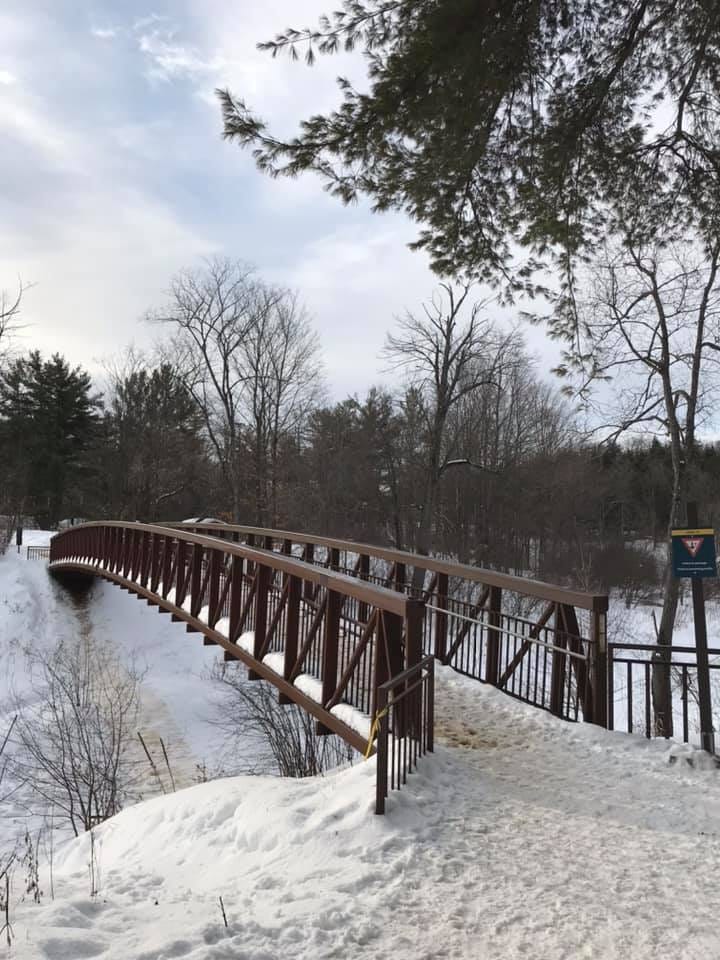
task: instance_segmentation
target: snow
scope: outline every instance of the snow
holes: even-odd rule
[[[270,652],[263,659],[263,663],[282,677],[284,674],[284,653]]]
[[[719,957],[717,865],[720,854],[720,770],[691,747],[564,722],[444,668],[437,668],[435,755],[424,758],[402,791],[389,794],[386,817],[374,817],[375,757],[317,779],[285,780],[269,777],[236,777],[200,784],[132,806],[93,831],[99,890],[92,896],[88,868],[91,858],[90,835],[63,842],[54,850],[52,899],[47,856],[41,855],[42,903],[21,902],[22,873],[16,872],[10,913],[16,940],[7,955],[25,960],[170,960],[272,960],[283,955],[299,960],[367,960],[381,956],[443,960],[575,960],[581,958],[648,960],[663,956],[686,960]],[[11,548],[0,561],[0,686],[30,696],[33,689],[23,667],[21,641],[45,646],[76,632],[86,616],[94,632],[125,658],[142,657],[147,664],[147,724],[186,752],[189,763],[207,757],[218,736],[206,723],[215,689],[206,678],[207,666],[223,653],[108,583],[99,580],[83,613],[48,576],[45,562],[26,560]],[[296,685],[317,701],[321,682],[305,673]],[[222,894],[229,926],[224,928],[218,897]]]
[[[15,700],[33,697],[33,686],[23,648],[50,649],[62,639],[71,639],[87,629],[96,639],[111,646],[123,664],[137,666],[143,673],[140,729],[153,755],[163,764],[160,737],[167,748],[176,782],[183,787],[194,783],[202,766],[212,770],[225,764],[222,735],[212,723],[218,709],[219,686],[208,677],[215,661],[222,661],[222,650],[205,646],[197,634],[186,634],[182,624],[172,623],[169,617],[98,577],[85,604],[77,604],[63,587],[48,575],[48,564],[42,560],[26,560],[26,545],[48,545],[52,532],[26,530],[20,555],[12,546],[0,560],[0,739],[9,725]],[[247,742],[248,761],[256,762],[258,747]],[[159,789],[151,775],[143,791],[146,796]],[[8,832],[3,826],[0,830],[0,848]]]
[[[423,760],[403,792],[390,794],[386,817],[373,816],[375,758],[319,779],[296,781],[259,777],[235,778],[203,784],[132,807],[95,830],[96,857],[101,879],[98,896],[89,896],[90,840],[86,834],[55,852],[55,899],[17,907],[14,924],[22,960],[100,956],[107,960],[185,958],[348,958],[363,960],[383,955],[430,958],[601,958],[714,957],[720,949],[715,888],[720,808],[716,773],[690,767],[663,743],[563,722],[441,668],[438,672],[437,753]],[[230,926],[224,928],[218,898],[222,895]]]
[[[322,688],[322,681],[311,675],[306,673],[300,673],[294,681],[294,686],[313,700],[318,703],[323,703]]]
[[[372,726],[372,718],[351,705],[346,703],[340,703],[331,708],[330,712],[352,729],[356,731],[368,740]]]

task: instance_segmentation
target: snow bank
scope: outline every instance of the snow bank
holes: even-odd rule
[[[390,794],[387,817],[373,816],[375,758],[320,779],[237,778],[205,784],[129,809],[96,830],[96,864],[102,880],[97,898],[89,898],[89,837],[69,843],[55,855],[55,900],[18,907],[14,924],[24,960],[96,956],[112,960],[154,960],[182,956],[192,960],[270,960],[278,957],[370,960],[380,956],[498,960],[519,957],[655,960],[659,951],[674,958],[715,957],[720,951],[716,889],[718,776],[669,763],[667,745],[560,722],[480,685],[438,671],[438,748],[400,794]],[[224,928],[218,898],[222,894],[230,926]]]

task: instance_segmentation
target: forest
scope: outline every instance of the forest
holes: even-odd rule
[[[378,383],[363,395],[330,401],[324,389],[322,347],[297,293],[269,286],[248,265],[217,258],[175,278],[167,304],[147,316],[157,330],[157,349],[144,355],[130,348],[95,378],[66,358],[6,350],[0,375],[0,441],[3,464],[0,510],[10,530],[19,516],[53,529],[60,521],[107,518],[152,522],[196,516],[335,536],[448,557],[598,591],[618,587],[634,599],[659,589],[660,569],[647,545],[664,544],[674,484],[669,446],[649,436],[599,441],[578,404],[561,393],[558,380],[527,353],[520,327],[506,328],[490,320],[491,310],[473,301],[473,287],[441,286],[432,301],[396,320],[378,363]],[[696,458],[695,489],[711,521],[720,502],[720,445],[700,442]],[[18,310],[5,326],[5,343],[11,343]]]

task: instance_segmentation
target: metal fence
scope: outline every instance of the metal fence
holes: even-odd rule
[[[669,676],[672,699],[672,728],[662,733],[688,743],[695,742],[700,745],[700,723],[696,651],[694,647],[677,645],[659,648],[655,645],[631,643],[608,643],[608,728],[633,733],[640,733],[649,739],[655,735],[653,724],[653,677],[655,671],[662,672],[664,681]],[[715,730],[720,728],[720,649],[708,649],[712,693],[716,694],[712,704]]]
[[[407,776],[415,770],[419,758],[434,749],[433,735],[434,729],[434,657],[430,656],[384,684],[378,690],[378,710],[376,716],[376,723],[378,727],[376,793],[376,814],[383,814],[389,789],[400,790],[407,782]]]

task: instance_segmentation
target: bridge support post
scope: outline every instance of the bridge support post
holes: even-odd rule
[[[232,559],[230,577],[231,577],[230,594],[229,639],[231,642],[236,643],[240,633],[241,627],[243,572],[243,558],[235,555]]]
[[[176,563],[175,606],[182,606],[186,593],[186,580],[185,573],[187,549],[187,545],[184,541],[179,539],[176,543]]]
[[[591,672],[591,684],[593,700],[593,711],[592,722],[605,728],[608,728],[608,680],[607,613],[602,610],[592,610],[591,615],[591,622],[588,667]]]
[[[314,584],[310,581],[303,581],[303,600],[312,601],[315,595]],[[310,565],[314,565],[314,546],[311,542],[305,545],[303,555],[303,560]]]
[[[267,629],[268,598],[271,569],[263,564],[255,564],[255,580],[256,584],[255,595],[255,605],[253,655],[255,659],[260,659],[260,653],[264,645]],[[261,676],[252,670],[248,670],[248,680],[260,680]]]
[[[340,622],[343,600],[341,595],[332,590],[328,589],[323,648],[322,681],[322,706],[327,706],[330,702],[337,687],[339,650]],[[333,732],[319,721],[316,726],[317,735],[326,735]]]
[[[405,670],[413,667],[420,663],[423,657],[423,627],[425,620],[425,601],[408,599],[405,626]],[[404,735],[420,741],[422,729],[422,685],[416,683],[416,687],[407,698],[407,707],[404,713],[407,726]]]
[[[366,582],[369,578],[369,556],[365,554],[361,554],[358,558],[357,569],[358,578]],[[367,622],[369,614],[369,608],[367,603],[360,601],[358,604],[358,619],[363,623]]]
[[[559,718],[563,718],[564,714],[563,707],[567,657],[563,651],[566,646],[567,640],[562,614],[562,605],[556,603],[554,621],[554,648],[552,652],[550,701],[550,711]]]
[[[283,674],[285,680],[291,682],[292,671],[297,659],[298,652],[300,609],[302,582],[299,578],[291,576],[288,591]],[[279,696],[279,703],[285,705],[293,702],[287,695],[281,692]]]
[[[209,555],[208,618],[208,625],[213,629],[220,615],[219,603],[220,576],[222,565],[222,556],[218,550],[210,550]]]
[[[202,570],[202,562],[204,554],[202,546],[194,545],[192,550],[191,559],[192,566],[191,571],[190,598],[190,611],[192,616],[197,617],[201,607],[202,598],[201,595]]]
[[[489,590],[487,622],[487,642],[486,647],[487,653],[485,671],[485,681],[493,685],[498,686],[500,674],[501,622],[502,591],[499,587],[491,586]]]
[[[434,656],[444,663],[447,653],[447,636],[448,616],[447,612],[449,581],[448,575],[440,572],[437,579],[437,593],[435,619]]]

